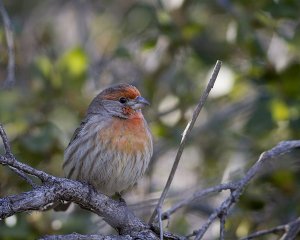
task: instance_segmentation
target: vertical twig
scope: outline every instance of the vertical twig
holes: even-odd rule
[[[5,81],[3,82],[3,86],[4,88],[11,87],[15,82],[15,58],[14,45],[14,41],[12,27],[11,21],[2,1],[3,0],[0,0],[0,13],[2,17],[3,23],[4,26],[6,39],[8,52],[8,56],[7,75]]]
[[[158,209],[161,208],[165,199],[169,189],[174,177],[176,171],[182,154],[185,146],[185,144],[190,134],[196,120],[199,114],[202,109],[205,102],[210,92],[213,87],[221,67],[222,62],[218,60],[215,66],[211,77],[205,90],[201,96],[196,108],[193,113],[192,119],[191,120],[187,125],[183,133],[183,135],[174,162],[166,184],[160,198],[156,207],[149,221],[150,225],[153,222],[158,212]]]
[[[5,154],[11,154],[11,149],[9,143],[8,136],[7,138],[6,132],[5,132],[2,124],[0,124],[0,136],[2,139],[5,151]]]
[[[224,239],[225,235],[224,237],[225,233],[225,228],[226,214],[221,214],[221,216],[219,216],[220,220],[220,240],[224,240],[225,238]]]
[[[163,240],[163,234],[164,236],[163,232],[163,228],[162,217],[161,218],[162,214],[162,210],[160,207],[158,210],[159,223],[160,233],[160,240]]]
[[[15,161],[15,157],[13,155],[11,151],[11,149],[8,138],[6,132],[5,132],[2,124],[0,124],[0,136],[2,140],[5,152],[5,155],[13,161]],[[11,166],[9,166],[10,169],[27,182],[31,187],[35,188],[36,186],[36,184],[23,172]]]

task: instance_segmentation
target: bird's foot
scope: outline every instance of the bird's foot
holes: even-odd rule
[[[119,192],[116,192],[114,196],[114,199],[117,200],[124,205],[127,205],[125,200],[124,200]]]

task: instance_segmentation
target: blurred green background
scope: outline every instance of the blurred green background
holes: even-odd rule
[[[152,104],[145,112],[155,139],[155,154],[147,174],[139,183],[137,187],[124,196],[136,213],[146,220],[167,179],[182,133],[203,90],[216,60],[223,60],[223,66],[216,83],[193,131],[192,137],[187,145],[165,205],[165,209],[194,191],[242,177],[261,152],[272,147],[280,141],[300,138],[300,0],[231,1],[164,0],[157,1],[137,0],[102,1],[82,0],[65,1],[51,0],[44,1],[30,0],[25,1],[9,0],[4,2],[13,24],[16,55],[16,85],[10,90],[0,90],[0,118],[9,136],[14,152],[20,161],[57,176],[63,176],[61,168],[64,149],[84,114],[91,99],[100,91],[111,84],[123,82],[133,83]],[[231,212],[226,224],[226,239],[236,239],[257,230],[283,224],[295,218],[300,214],[299,196],[300,178],[297,162],[290,164],[290,159],[299,160],[300,153],[294,153],[278,160],[282,165],[270,165],[271,171],[266,171],[248,186],[241,200]],[[45,234],[82,233],[109,233],[113,231],[97,216],[73,207],[65,213],[47,212],[35,212],[19,214],[0,222],[0,239],[34,239]],[[200,227],[215,207],[228,195],[224,192],[196,202],[171,217],[168,230],[181,234],[187,234]],[[28,185],[6,167],[0,165],[0,197],[31,189]],[[3,24],[0,30],[0,79],[6,79],[7,51]],[[219,234],[218,223],[214,223],[205,236],[205,239],[217,239]],[[270,235],[262,239],[275,239]]]

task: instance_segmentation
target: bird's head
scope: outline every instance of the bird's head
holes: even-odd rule
[[[150,105],[148,101],[140,95],[140,93],[137,88],[131,85],[127,84],[120,84],[105,89],[97,95],[89,106],[88,113],[100,113],[104,110],[110,115],[119,117],[124,118],[128,118],[136,113],[140,113],[142,108],[148,105]]]

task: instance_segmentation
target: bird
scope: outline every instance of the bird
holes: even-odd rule
[[[67,178],[84,182],[93,186],[95,190],[109,196],[116,194],[119,196],[125,191],[133,187],[138,180],[143,176],[148,166],[153,153],[153,144],[152,135],[145,119],[142,113],[142,109],[150,104],[147,100],[141,96],[140,92],[135,86],[123,83],[106,88],[95,97],[90,104],[87,110],[86,115],[80,125],[75,131],[67,147],[64,152],[63,170]]]

